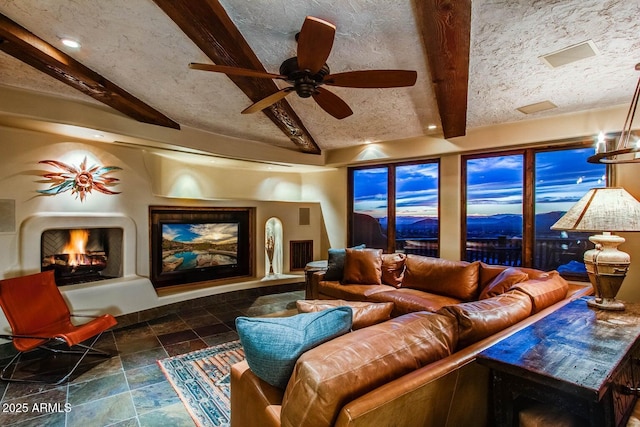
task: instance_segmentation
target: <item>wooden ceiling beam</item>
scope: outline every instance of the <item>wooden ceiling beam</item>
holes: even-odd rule
[[[430,71],[445,138],[461,136],[466,135],[467,100],[469,69],[470,37],[471,27],[471,0],[414,0],[417,14],[417,22],[424,41]]]
[[[186,0],[153,0],[207,56],[217,65],[222,65],[243,68],[267,72],[262,64],[219,2],[215,0],[204,0],[200,1]],[[263,111],[291,140],[303,153],[321,154],[319,148],[305,127],[288,102],[284,99],[263,110]],[[252,102],[256,102],[280,90],[273,80],[262,78],[255,78],[227,75],[231,80],[245,93]]]
[[[180,125],[118,86],[43,40],[39,38],[4,15],[0,14],[0,50],[50,76],[113,108],[138,121],[176,129],[180,129]]]

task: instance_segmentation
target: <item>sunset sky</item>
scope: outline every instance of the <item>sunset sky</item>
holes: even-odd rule
[[[192,243],[205,242],[221,244],[226,243],[232,243],[237,242],[238,226],[236,223],[213,223],[191,224],[178,223],[174,224],[162,224],[162,232],[163,238],[168,240],[186,243]]]
[[[593,147],[575,150],[540,152],[536,154],[536,212],[541,213],[553,211],[565,211],[591,188],[604,186],[605,166],[587,163],[586,158],[593,154]],[[491,215],[499,213],[522,214],[523,160],[521,155],[472,159],[466,164],[469,178],[468,186],[468,215]],[[396,172],[397,216],[437,216],[437,190],[438,184],[437,163],[418,165],[398,166]],[[378,218],[386,217],[387,185],[387,168],[358,169],[354,175],[354,209],[358,212],[365,213]]]

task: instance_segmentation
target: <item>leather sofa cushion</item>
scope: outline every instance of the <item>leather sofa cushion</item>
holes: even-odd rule
[[[342,280],[344,269],[344,265],[346,254],[346,248],[330,248],[328,251],[328,256],[327,269],[325,275],[325,280],[338,281]],[[364,249],[366,245],[361,245],[355,246],[351,249]]]
[[[516,290],[503,294],[479,301],[468,302],[444,307],[437,313],[451,316],[457,319],[458,329],[458,342],[457,349],[461,349],[469,345],[492,335],[528,317],[532,311],[532,302],[528,295]]]
[[[479,286],[480,290],[484,289],[488,285],[503,271],[509,267],[500,265],[487,264],[480,261],[479,272]]]
[[[333,425],[342,406],[352,400],[392,380],[451,354],[456,345],[457,327],[455,320],[448,316],[425,312],[409,314],[338,337],[306,352],[299,358],[284,394],[281,413],[282,427],[317,426]]]
[[[342,282],[346,284],[353,283],[358,284],[382,285],[382,271],[382,249],[354,249],[348,248],[346,252],[343,277]]]
[[[545,271],[524,267],[509,267],[501,265],[485,264],[487,263],[480,262],[479,273],[479,287],[481,291],[487,286],[501,273],[508,268],[515,268],[529,275],[529,279],[535,279],[548,276]]]
[[[435,312],[444,306],[455,304],[461,302],[460,300],[446,296],[426,292],[414,289],[406,288],[401,288],[384,292],[380,292],[369,296],[370,301],[385,302],[390,301],[394,303],[393,315],[394,317],[412,312],[421,311],[428,311]]]
[[[401,287],[417,289],[466,301],[473,301],[478,297],[479,262],[452,261],[439,258],[428,257],[409,254],[406,260],[406,267],[405,276]]]
[[[528,280],[529,275],[520,269],[512,267],[505,269],[499,274],[487,285],[481,291],[478,299],[480,300],[496,296],[505,292],[511,288],[514,285]]]
[[[352,329],[354,330],[373,325],[389,319],[394,306],[392,302],[377,303],[356,301],[336,300],[297,300],[296,304],[298,312],[301,313],[316,312],[339,306],[347,306],[352,308],[353,315],[352,324]]]
[[[404,276],[406,255],[402,253],[393,253],[389,254],[382,254],[382,283],[396,287],[400,287]]]
[[[320,281],[318,284],[318,294],[327,296],[331,298],[340,299],[359,301],[366,300],[370,300],[371,295],[381,292],[395,290],[396,288],[384,284],[375,286],[369,285],[350,284],[344,285],[336,281]]]
[[[569,289],[568,284],[560,275],[557,271],[552,271],[543,275],[538,279],[530,280],[514,285],[511,289],[522,291],[530,297],[533,305],[533,313],[537,313],[544,309],[565,298]]]

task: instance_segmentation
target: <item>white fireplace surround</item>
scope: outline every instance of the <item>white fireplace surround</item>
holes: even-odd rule
[[[122,267],[123,277],[134,276],[136,268],[136,227],[134,222],[130,217],[122,215],[91,213],[73,214],[49,212],[33,215],[22,222],[20,230],[20,263],[25,274],[41,272],[41,236],[44,231],[52,229],[112,228],[121,228],[123,232],[123,242]]]

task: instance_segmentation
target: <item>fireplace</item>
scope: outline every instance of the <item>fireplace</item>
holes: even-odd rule
[[[51,270],[55,272],[56,283],[60,286],[80,283],[84,283],[120,277],[122,276],[122,255],[123,229],[116,227],[102,227],[95,228],[49,229],[42,232],[41,239],[41,247],[42,271]]]
[[[130,217],[124,215],[93,213],[72,214],[52,212],[38,214],[25,219],[20,227],[20,261],[22,274],[32,274],[49,268],[54,269],[51,264],[58,264],[61,266],[56,278],[58,285],[69,285],[73,283],[73,287],[104,283],[127,282],[133,278],[140,277],[136,273],[136,225]],[[70,230],[81,231],[77,234],[86,235],[86,242],[80,244],[83,249],[73,249],[77,253],[85,255],[84,264],[88,264],[79,269],[69,265],[69,257],[65,253],[64,247],[70,239]],[[69,281],[67,276],[83,275],[77,270],[84,270],[85,276],[74,278]]]

